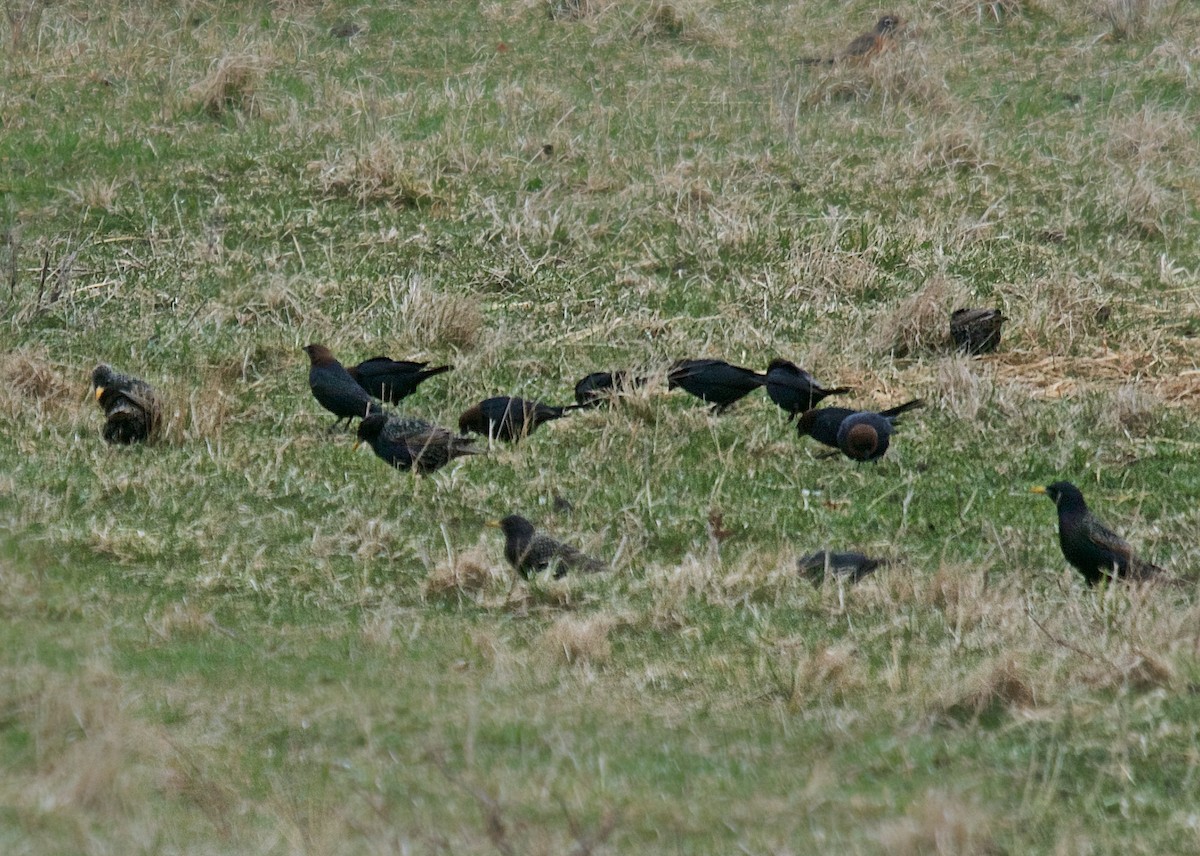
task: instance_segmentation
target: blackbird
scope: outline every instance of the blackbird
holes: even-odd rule
[[[719,413],[767,382],[766,376],[747,368],[736,366],[724,361],[715,359],[685,359],[673,363],[668,374],[668,389],[681,388],[692,395],[712,404],[714,412]]]
[[[304,348],[310,359],[309,385],[313,395],[323,407],[338,417],[330,431],[344,420],[348,424],[353,419],[384,412],[382,406],[366,392],[324,345],[310,344]]]
[[[539,572],[553,568],[553,574],[556,579],[564,576],[568,570],[576,570],[583,573],[597,573],[608,569],[605,563],[587,556],[577,549],[538,532],[530,521],[518,515],[509,515],[501,520],[487,522],[488,526],[502,529],[505,536],[505,557],[523,578],[527,578],[531,572]]]
[[[895,431],[894,424],[890,419],[873,412],[859,412],[847,417],[839,424],[837,437],[839,449],[849,458],[862,462],[873,461],[883,457],[889,447],[890,437]]]
[[[418,419],[401,417],[397,415],[373,414],[363,419],[358,428],[355,449],[364,442],[370,445],[376,455],[387,463],[401,470],[411,469],[420,474],[432,473],[457,457],[482,453],[474,447],[472,438],[456,436],[448,430]]]
[[[994,351],[999,345],[1002,324],[1006,319],[999,310],[985,309],[964,309],[955,310],[950,316],[950,333],[957,349],[967,354],[978,355]]]
[[[868,411],[857,411],[850,408],[834,407],[827,407],[809,410],[801,414],[797,422],[798,433],[802,436],[808,436],[827,446],[840,449],[839,431],[844,420],[858,413],[872,413]],[[924,399],[916,399],[872,415],[881,417],[893,427],[898,417],[907,411],[924,406]],[[861,430],[856,438],[863,436]]]
[[[855,584],[881,566],[887,564],[887,560],[870,558],[860,552],[834,552],[822,550],[798,559],[798,570],[817,587],[829,574],[844,578]]]
[[[103,435],[108,443],[126,445],[155,438],[161,430],[162,417],[160,404],[157,396],[151,385],[140,379],[117,372],[106,363],[95,366],[91,377],[96,400],[105,413],[106,419]]]
[[[580,407],[597,407],[618,391],[627,390],[642,386],[647,382],[645,377],[632,377],[628,371],[617,371],[615,372],[594,372],[587,375],[575,385],[575,400]]]
[[[826,397],[851,391],[851,387],[842,387],[828,388],[819,383],[811,374],[789,361],[777,358],[771,361],[767,369],[765,386],[768,395],[772,401],[789,414],[789,421],[796,416],[817,406]]]
[[[501,396],[487,399],[464,411],[459,417],[459,428],[462,433],[472,432],[491,437],[501,441],[514,442],[532,433],[543,423],[561,418],[573,410],[580,409],[580,405],[553,406],[516,397]]]
[[[1034,487],[1031,492],[1047,495],[1056,505],[1059,523],[1059,539],[1064,558],[1082,574],[1089,585],[1093,586],[1105,579],[1116,578],[1142,581],[1166,574],[1163,569],[1134,556],[1128,543],[1104,525],[1091,513],[1081,492],[1075,485],[1065,481],[1058,481],[1044,487]]]
[[[405,398],[415,392],[419,384],[428,378],[452,370],[452,365],[444,365],[430,369],[427,362],[398,361],[392,360],[385,356],[376,356],[346,370],[349,374],[369,395],[394,405],[398,404]]]

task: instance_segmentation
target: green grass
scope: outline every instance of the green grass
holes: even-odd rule
[[[6,853],[806,853],[1165,853],[1196,849],[1198,644],[1194,588],[1086,590],[1060,556],[1051,505],[1028,489],[1063,477],[1080,484],[1099,516],[1182,579],[1200,579],[1197,442],[1200,147],[1193,52],[1200,16],[1187,3],[921,3],[894,10],[910,21],[896,47],[864,66],[794,67],[796,57],[832,55],[881,14],[861,4],[590,2],[575,20],[543,4],[40,4],[6,0],[0,22],[0,497],[0,850]],[[318,341],[350,363],[377,353],[454,363],[403,408],[448,426],[467,405],[500,393],[567,402],[574,380],[595,369],[632,367],[653,377],[649,389],[423,479],[394,471],[338,433],[307,391],[304,344]],[[718,417],[664,383],[673,359],[703,354],[761,368],[775,355],[794,359],[865,407],[924,397],[878,465],[820,459],[761,395]],[[514,585],[489,519],[516,511],[614,565],[608,576]],[[108,448],[87,379],[99,360],[150,380],[168,401],[165,439],[147,448]],[[999,354],[968,362],[943,348],[947,313],[962,304],[1001,306],[1010,319]],[[865,550],[892,563],[860,586],[814,588],[795,571],[795,557],[822,547]],[[346,19],[366,27],[349,41],[328,33]]]

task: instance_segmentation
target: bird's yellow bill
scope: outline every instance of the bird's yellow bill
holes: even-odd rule
[[[362,440],[356,440],[352,448],[352,452],[356,452],[362,444]]]
[[[1047,493],[1045,486],[1036,486],[1031,488],[1031,493],[1043,495]]]
[[[497,520],[490,520],[485,522],[485,526],[492,528],[502,528],[500,522]]]
[[[105,392],[105,388],[101,386],[96,388],[95,393],[95,400],[98,402],[101,398],[104,392]]]

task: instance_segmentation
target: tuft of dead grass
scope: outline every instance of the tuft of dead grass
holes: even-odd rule
[[[211,117],[219,118],[235,112],[255,116],[260,110],[260,99],[259,94],[269,66],[268,60],[260,54],[236,53],[223,56],[213,61],[206,76],[192,85],[188,90],[188,96],[198,108]]]
[[[470,349],[477,345],[484,330],[484,318],[478,301],[467,296],[450,294],[429,288],[421,277],[412,277],[399,293],[399,315],[403,320],[406,335],[426,348],[441,348]]]
[[[504,577],[490,566],[481,551],[472,551],[460,555],[454,556],[453,560],[438,564],[426,579],[424,589],[426,598],[460,600],[465,596],[470,597],[489,588],[495,583],[504,582]]]
[[[883,851],[891,856],[967,856],[997,852],[989,828],[991,824],[987,815],[977,806],[964,802],[960,797],[951,795],[939,790],[930,790],[901,818],[884,823],[876,834]]]
[[[331,198],[346,197],[363,206],[382,204],[399,208],[428,209],[440,200],[436,188],[443,183],[441,170],[429,171],[431,161],[426,151],[413,151],[413,147],[385,137],[376,139],[353,150],[337,153],[330,160],[313,162],[308,165],[309,172],[315,173],[320,191]]]
[[[963,283],[940,276],[936,276],[927,281],[916,293],[902,300],[889,312],[874,324],[874,350],[898,357],[906,357],[927,351],[945,349],[949,344],[949,319],[952,311],[965,304],[968,292]]]
[[[617,621],[612,615],[598,614],[584,617],[565,615],[560,617],[546,630],[541,639],[540,646],[554,658],[568,665],[580,664],[594,666],[607,663],[613,654],[609,636]]]

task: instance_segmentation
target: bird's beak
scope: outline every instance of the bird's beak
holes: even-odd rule
[[[98,403],[105,391],[105,387],[100,386],[95,389],[95,399]]]
[[[1036,494],[1045,495],[1047,492],[1045,487],[1041,486],[1036,486],[1031,489],[1031,493]]]
[[[492,528],[501,528],[500,522],[496,520],[490,520],[485,522],[485,526]]]
[[[352,448],[352,452],[356,452],[358,448],[362,445],[362,441],[360,440],[356,440]]]

